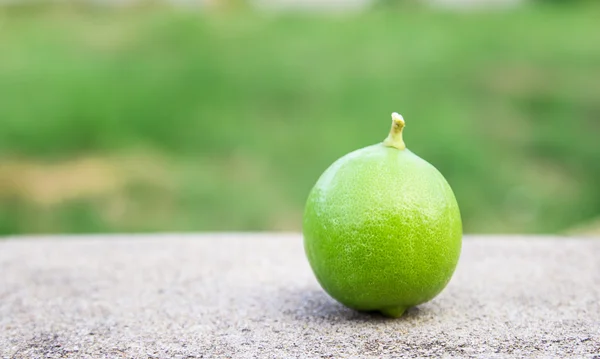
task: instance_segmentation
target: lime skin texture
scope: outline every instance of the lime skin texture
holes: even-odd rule
[[[436,168],[407,149],[401,139],[402,123],[399,140],[393,141],[394,125],[388,141],[352,152],[333,163],[321,176],[309,194],[303,218],[304,248],[311,267],[319,283],[330,296],[348,307],[361,311],[378,311],[389,317],[400,317],[406,309],[431,300],[445,288],[452,276],[460,256],[462,235],[462,226],[458,204],[448,183]]]

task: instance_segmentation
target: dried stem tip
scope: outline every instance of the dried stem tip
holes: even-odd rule
[[[402,133],[403,129],[405,126],[405,122],[402,116],[395,112],[392,115],[392,125],[388,137],[384,140],[383,144],[388,147],[392,147],[396,148],[400,150],[405,150],[406,146],[403,140]]]

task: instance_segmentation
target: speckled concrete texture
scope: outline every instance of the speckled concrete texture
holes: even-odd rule
[[[336,303],[322,291],[313,276],[304,255],[301,236],[294,234],[206,234],[200,235],[44,237],[36,238],[10,238],[0,242],[0,358],[408,358],[600,358],[600,240],[589,239],[525,237],[466,237],[458,270],[446,290],[431,302],[410,310],[401,319],[389,319],[376,315],[353,312]]]

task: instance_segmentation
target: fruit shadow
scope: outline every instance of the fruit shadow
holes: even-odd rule
[[[429,315],[427,306],[409,308],[400,318],[391,318],[383,315],[379,312],[375,311],[369,312],[353,310],[344,306],[331,298],[322,290],[305,288],[287,292],[286,294],[280,297],[284,302],[284,315],[291,317],[295,320],[304,322],[323,321],[334,323],[350,322],[355,323],[360,322],[371,323],[395,321],[401,321],[410,322],[423,319]]]

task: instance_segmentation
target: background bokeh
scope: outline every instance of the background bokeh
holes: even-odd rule
[[[436,166],[448,178],[460,204],[466,233],[600,233],[600,4],[595,1],[507,1],[511,6],[479,7],[423,4],[419,1],[354,2],[353,6],[289,9],[260,2],[214,1],[168,3],[63,2],[48,4],[15,1],[0,6],[0,234],[96,232],[299,230],[305,197],[320,174],[336,159],[350,151],[384,140],[390,127],[390,112],[399,111],[406,119],[405,141],[410,149]]]

